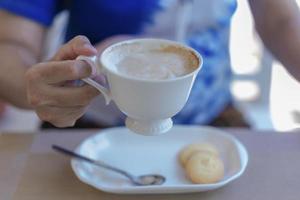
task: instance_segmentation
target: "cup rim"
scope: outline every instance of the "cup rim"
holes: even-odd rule
[[[112,45],[108,47],[101,53],[100,60],[101,64],[105,70],[119,77],[127,79],[136,81],[153,83],[170,82],[181,80],[194,75],[194,74],[199,72],[202,67],[203,63],[203,59],[201,55],[197,51],[190,47],[184,44],[174,41],[165,39],[151,38],[140,38],[136,39],[131,39],[119,42]],[[187,74],[173,78],[169,79],[146,79],[135,77],[133,77],[118,73],[108,67],[104,64],[104,55],[113,48],[125,44],[127,44],[139,42],[146,42],[149,41],[154,41],[164,43],[162,44],[167,44],[176,46],[187,50],[192,52],[194,56],[198,59],[198,66],[191,72]]]

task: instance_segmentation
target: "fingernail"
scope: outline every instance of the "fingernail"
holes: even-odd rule
[[[95,52],[96,53],[97,53],[97,49],[90,44],[88,43],[87,43],[83,45],[84,48],[88,48]]]

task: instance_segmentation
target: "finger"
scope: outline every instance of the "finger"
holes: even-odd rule
[[[61,47],[51,60],[54,61],[68,60],[72,60],[76,58],[76,57],[80,55],[91,56],[97,54],[97,49],[93,47],[88,38],[84,36],[77,36],[71,40],[67,43]]]
[[[67,61],[56,61],[38,64],[33,73],[37,73],[42,80],[47,83],[52,84],[59,83],[71,80],[76,80],[86,78],[90,76],[92,71],[90,65],[83,61],[77,60],[69,60]]]
[[[50,90],[48,92],[48,100],[49,98],[48,104],[56,106],[72,107],[73,106],[87,106],[95,97],[99,95],[99,91],[93,87],[89,85],[85,84],[84,86],[78,87],[54,87]]]
[[[48,106],[42,106],[36,108],[36,112],[40,119],[44,121],[46,121],[52,124],[57,127],[61,128],[66,127],[70,127],[74,126],[75,123],[77,119],[78,119],[83,115],[85,111],[85,107],[75,107],[67,108]]]
[[[82,106],[86,106],[90,103],[92,99],[96,97],[99,93],[96,89],[89,85],[85,85],[81,87],[60,87],[56,86],[42,87],[38,88],[39,92],[32,92],[28,99],[29,99],[30,104],[36,107],[39,106],[46,106],[67,107]]]

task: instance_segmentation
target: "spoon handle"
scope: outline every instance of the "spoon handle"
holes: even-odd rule
[[[109,165],[101,161],[94,160],[85,156],[81,155],[77,153],[64,148],[56,145],[52,145],[52,148],[57,151],[66,155],[82,160],[103,168],[108,169],[121,174],[131,179],[133,177],[130,174],[122,170],[115,167]]]

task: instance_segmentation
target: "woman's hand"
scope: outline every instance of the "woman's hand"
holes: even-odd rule
[[[29,103],[33,106],[40,119],[49,122],[58,127],[66,127],[73,126],[78,118],[80,118],[84,113],[86,108],[94,97],[96,97],[99,93],[96,89],[89,85],[85,84],[82,86],[74,86],[66,83],[70,81],[78,80],[91,76],[91,67],[83,61],[75,60],[77,56],[81,55],[90,56],[97,54],[97,50],[92,46],[87,38],[83,36],[77,36],[61,47],[52,59],[46,62],[38,63],[30,68],[25,75],[27,87],[27,95]]]

